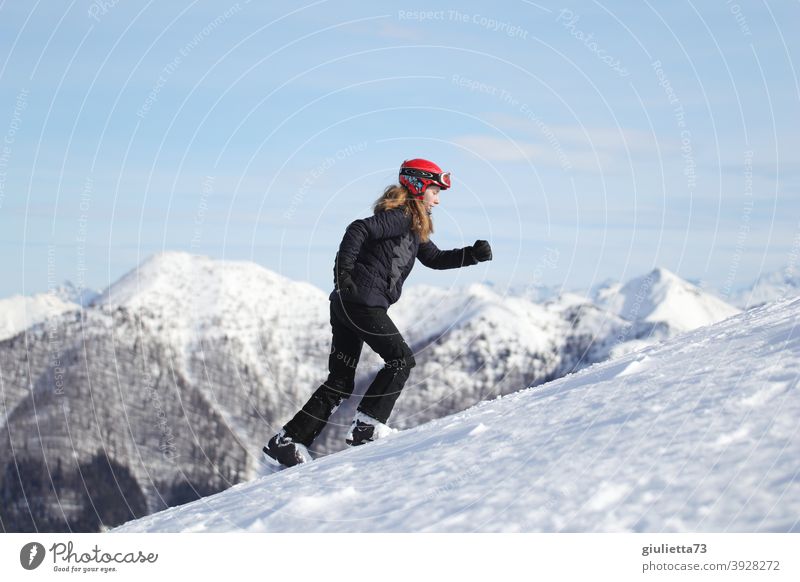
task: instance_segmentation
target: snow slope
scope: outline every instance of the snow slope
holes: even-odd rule
[[[800,438],[798,434],[800,361],[800,298],[770,304],[568,376],[393,435],[384,440],[244,483],[218,494],[133,521],[115,530],[124,532],[223,531],[605,531],[687,532],[692,531],[800,531]]]

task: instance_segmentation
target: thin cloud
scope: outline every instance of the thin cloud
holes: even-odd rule
[[[603,152],[581,151],[569,150],[557,145],[535,143],[506,138],[474,134],[454,137],[450,140],[467,149],[476,155],[484,159],[495,162],[525,162],[541,165],[560,167],[565,170],[575,170],[595,172],[603,172],[603,167],[611,162],[611,156]]]
[[[388,22],[381,22],[379,26],[375,28],[375,33],[379,38],[395,39],[421,42],[425,37],[420,27],[404,26]]]
[[[544,122],[536,123],[527,120],[523,117],[502,113],[490,113],[484,117],[499,129],[521,131],[541,141],[555,141],[568,146],[573,150],[579,147],[589,151],[593,149],[616,152],[624,152],[628,151],[632,154],[653,153],[660,149],[662,153],[675,151],[678,146],[674,143],[658,139],[656,135],[641,130],[621,127],[597,127],[574,125],[548,125]]]

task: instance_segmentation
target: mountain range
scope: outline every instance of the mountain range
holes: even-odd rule
[[[0,314],[14,312],[0,345],[4,435],[0,448],[4,529],[14,532],[41,529],[94,530],[219,491],[268,471],[259,455],[262,443],[290,417],[325,378],[330,339],[327,293],[309,284],[290,280],[250,262],[220,261],[180,252],[166,252],[153,256],[99,294],[66,290],[0,305]],[[499,293],[490,285],[474,284],[463,288],[409,287],[389,312],[415,353],[418,363],[390,419],[394,427],[407,429],[528,386],[536,386],[734,315],[740,310],[661,268],[623,284],[608,283],[590,294],[562,293],[537,304],[523,293]],[[383,363],[365,346],[356,381],[356,394],[341,407],[313,446],[316,457],[340,450],[358,398]],[[103,490],[106,500],[101,507],[87,491]],[[35,493],[40,503],[32,510],[28,498]]]

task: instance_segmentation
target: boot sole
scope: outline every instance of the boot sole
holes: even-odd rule
[[[282,447],[275,451],[271,451],[268,447],[264,446],[262,449],[263,453],[281,465],[286,467],[290,467],[308,462],[308,460],[303,457],[295,447]]]
[[[358,446],[373,442],[373,439],[359,441],[357,442],[347,439],[346,438],[345,442],[347,445],[352,447],[354,446]]]

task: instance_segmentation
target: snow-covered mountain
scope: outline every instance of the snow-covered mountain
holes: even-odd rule
[[[780,299],[800,296],[800,272],[790,265],[782,269],[767,273],[761,276],[749,287],[738,291],[731,296],[731,303],[743,309],[747,309]]]
[[[580,295],[584,295],[592,302],[598,305],[604,305],[608,302],[610,298],[619,293],[620,289],[622,288],[623,284],[613,279],[609,278],[591,286],[585,293],[577,292]]]
[[[31,296],[16,295],[0,300],[0,340],[11,337],[34,325],[43,321],[50,317],[81,308],[78,304],[67,300],[55,293],[42,293]]]
[[[468,410],[390,436],[382,440],[254,480],[205,499],[130,522],[115,532],[466,531],[797,532],[800,522],[800,436],[796,427],[800,411],[800,298],[766,305],[630,355],[591,367],[553,382],[480,404]]]
[[[215,261],[182,253],[164,253],[154,256],[102,293],[89,308],[53,316],[0,344],[0,367],[3,371],[0,450],[3,527],[33,528],[24,500],[33,496],[39,500],[32,517],[46,528],[66,529],[65,519],[78,531],[100,519],[113,523],[114,515],[88,516],[81,491],[98,489],[125,471],[128,495],[141,501],[129,509],[136,516],[225,488],[253,476],[263,440],[308,396],[310,386],[318,384],[326,365],[330,338],[325,293],[309,284],[293,282],[252,263]],[[31,478],[26,491],[19,491],[15,470],[22,464],[29,475],[50,475],[59,466],[61,491],[54,491],[47,479]],[[80,477],[94,467],[94,477],[84,486]]]
[[[64,301],[69,303],[73,303],[83,307],[89,306],[94,299],[100,294],[93,289],[75,286],[71,281],[65,281],[64,283],[53,290],[53,293]]]
[[[628,321],[636,321],[667,324],[672,330],[680,333],[715,323],[738,313],[738,309],[691,284],[664,268],[656,268],[645,276],[633,278],[615,292],[613,287],[608,288],[599,298],[599,304]]]
[[[48,318],[88,306],[98,294],[93,290],[84,288],[80,289],[67,280],[61,285],[52,289],[48,292],[35,294],[30,296],[16,295],[0,300],[0,340],[11,337],[34,325],[44,321]]]
[[[634,278],[623,284],[608,281],[592,290],[592,297],[595,304],[628,322],[628,326],[620,338],[619,345],[614,347],[610,356],[615,357],[695,329],[721,321],[741,311],[737,308],[725,302],[713,294],[703,290],[679,277],[665,268],[657,268],[646,275]]]

